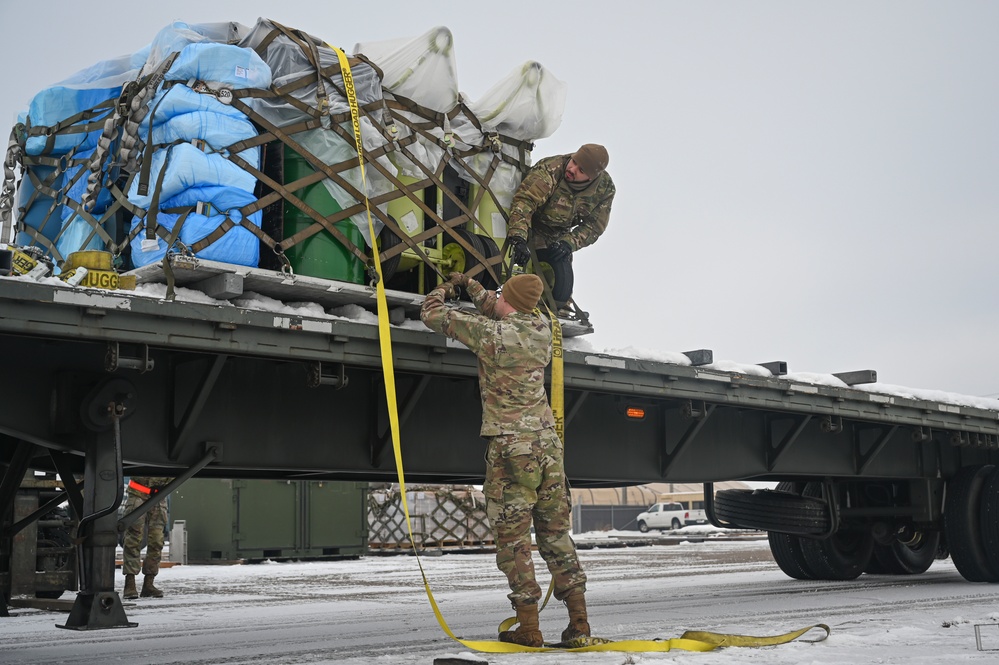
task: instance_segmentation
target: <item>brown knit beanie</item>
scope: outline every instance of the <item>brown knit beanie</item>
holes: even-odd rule
[[[518,274],[507,280],[503,286],[502,294],[506,302],[520,312],[527,313],[532,311],[537,305],[543,291],[543,285],[541,280],[536,274]]]
[[[609,157],[607,151],[602,145],[596,144],[584,144],[573,154],[572,158],[585,174],[591,178],[595,178],[601,174],[606,168],[609,161]]]

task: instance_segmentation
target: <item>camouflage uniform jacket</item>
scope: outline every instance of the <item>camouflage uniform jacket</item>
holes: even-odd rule
[[[478,371],[483,413],[480,433],[483,437],[538,431],[555,425],[544,386],[545,370],[552,357],[552,338],[547,319],[534,314],[515,312],[498,319],[494,311],[498,296],[470,278],[467,289],[479,313],[447,306],[444,301],[444,291],[439,287],[427,295],[421,310],[421,318],[428,327],[466,345],[478,357]]]
[[[129,481],[133,481],[148,488],[160,489],[164,487],[172,481],[173,477],[143,477],[131,476]],[[144,497],[148,497],[149,495],[139,491],[130,487],[128,491],[132,494],[138,495]]]
[[[574,191],[564,177],[565,166],[572,155],[561,155],[543,159],[532,167],[514,194],[508,226],[508,236],[528,237],[528,229],[533,228],[539,246],[547,246],[560,239],[567,241],[574,251],[593,244],[607,227],[612,203],[616,189],[608,172],[602,173],[581,191]]]

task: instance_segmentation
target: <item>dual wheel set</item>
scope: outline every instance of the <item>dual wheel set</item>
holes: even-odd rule
[[[556,262],[549,261],[548,249],[539,249],[537,255],[540,271],[552,288],[553,298],[558,302],[565,302],[571,297],[574,281],[571,261],[567,260]],[[466,273],[482,264],[476,257],[450,235],[445,235],[441,251],[443,265],[452,266],[446,271]],[[454,232],[481,256],[488,260],[501,255],[500,249],[495,240],[489,236],[473,233],[461,228],[454,228]],[[378,237],[379,251],[384,252],[403,241],[385,227]],[[390,282],[397,274],[402,255],[398,254],[381,265],[386,282]],[[488,272],[483,270],[474,277],[487,289],[496,289],[498,285]],[[427,283],[423,287],[428,291],[436,285],[436,274],[427,270]],[[528,272],[535,272],[534,266],[528,266],[524,268]]]
[[[949,553],[957,569],[966,580],[976,582],[999,582],[999,467],[993,465],[965,466],[947,482],[942,525],[919,525],[903,522],[887,526],[888,522],[872,520],[838,507],[842,500],[835,496],[836,487],[818,482],[782,482],[773,490],[726,490],[717,492],[713,501],[713,520],[717,525],[766,530],[774,559],[783,572],[792,578],[806,580],[851,580],[862,574],[910,575],[925,572],[936,558],[943,558]],[[860,493],[867,509],[889,514],[895,502],[890,485],[871,484],[854,488],[854,506]]]

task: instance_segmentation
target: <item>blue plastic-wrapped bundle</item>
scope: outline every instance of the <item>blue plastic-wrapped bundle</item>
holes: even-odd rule
[[[25,145],[25,152],[29,155],[51,154],[56,155],[65,154],[73,149],[82,150],[94,148],[100,136],[103,119],[113,111],[113,101],[119,97],[124,83],[135,78],[146,60],[147,48],[134,54],[97,63],[36,94],[30,103],[25,119],[29,127],[29,136]],[[31,129],[51,128],[80,114],[96,109],[91,116],[79,119],[71,126],[53,134],[32,135]]]
[[[59,160],[60,167],[38,164],[31,165],[19,191],[20,218],[25,227],[32,229],[32,234],[25,230],[19,233],[16,242],[22,245],[40,245],[48,248],[38,237],[39,236],[54,244],[63,259],[69,253],[83,249],[103,249],[104,243],[96,234],[84,247],[83,245],[92,230],[89,221],[77,215],[68,202],[73,200],[79,205],[86,187],[86,166],[94,149],[90,149],[76,153],[69,159]],[[111,193],[105,190],[100,193],[91,214],[97,218],[108,209],[112,200]]]
[[[183,245],[190,248],[213,232],[228,219],[238,224],[242,218],[240,209],[256,201],[254,194],[233,187],[213,186],[190,187],[161,203],[161,209],[156,216],[156,224],[171,232],[183,213],[169,212],[173,208],[193,208],[202,212],[188,212],[177,238]],[[207,260],[241,265],[256,266],[259,260],[259,240],[251,231],[240,226],[234,226],[195,255]],[[167,243],[162,237],[156,236],[156,249],[142,250],[142,231],[131,243],[133,265],[139,267],[162,260],[167,250]],[[248,220],[258,228],[261,223],[262,213],[258,211],[249,216]],[[131,226],[133,233],[144,221],[134,217]]]
[[[28,135],[25,144],[25,177],[18,196],[19,219],[24,228],[17,236],[18,244],[47,246],[44,241],[55,243],[62,256],[82,230],[74,228],[72,233],[63,232],[64,222],[74,216],[73,211],[60,203],[63,194],[78,202],[86,185],[86,173],[76,177],[97,144],[106,118],[112,111],[125,82],[136,77],[146,59],[148,48],[137,53],[97,63],[36,94],[19,120],[25,124]],[[72,154],[72,159],[61,159],[56,166],[45,158]],[[98,212],[107,209],[109,199],[106,194]],[[33,179],[48,189],[53,191],[39,191]],[[82,249],[74,246],[70,251]]]
[[[60,208],[62,227],[55,244],[60,255],[64,258],[72,252],[86,250],[103,250],[106,242],[92,229],[91,220],[78,214],[75,207],[63,204]],[[90,149],[76,154],[63,175],[62,182],[66,199],[80,204],[87,187],[87,165],[94,150]],[[92,218],[98,218],[107,211],[113,199],[109,190],[103,188],[98,195],[95,204],[89,212]]]
[[[150,172],[145,193],[140,195],[140,178],[133,179],[128,194],[130,203],[147,210],[158,200],[156,224],[171,232],[179,219],[184,218],[178,239],[188,249],[213,232],[227,219],[238,223],[242,217],[239,208],[253,203],[256,178],[229,159],[228,146],[256,136],[256,128],[242,112],[219,101],[212,90],[270,86],[271,70],[253,50],[236,46],[204,42],[186,45],[165,75],[166,84],[149,103],[151,119],[140,124],[140,138],[156,150],[151,157]],[[196,252],[196,256],[209,260],[255,267],[259,259],[259,240],[245,228],[235,226]],[[131,243],[132,261],[138,267],[161,259],[168,249],[164,240],[158,236],[155,250],[144,243],[145,233],[141,232]],[[250,148],[239,153],[239,157],[255,169],[260,165],[260,148]],[[169,209],[200,205],[200,210],[186,215]],[[205,83],[199,92],[178,81],[197,81]],[[151,217],[147,212],[146,218],[134,217],[132,223],[133,231]],[[258,211],[248,220],[259,227],[261,215]]]
[[[199,93],[184,85],[175,85],[158,93],[149,104],[152,114],[152,135],[150,140],[148,122],[140,125],[140,136],[142,140],[155,145],[165,145],[181,141],[201,140],[214,151],[227,155],[226,147],[257,135],[257,131],[246,115],[231,106],[225,105],[212,95]],[[256,168],[259,167],[259,148],[252,148],[239,153],[240,157]]]
[[[255,177],[238,166],[219,153],[207,153],[189,143],[181,143],[155,152],[152,158],[148,192],[144,196],[138,193],[139,178],[134,178],[128,194],[129,201],[140,208],[149,210],[157,187],[160,202],[173,197],[191,187],[217,185],[225,186],[252,193],[256,182]],[[165,172],[160,182],[160,173],[164,168],[166,163]]]
[[[54,240],[61,228],[62,219],[54,198],[47,190],[58,190],[62,185],[63,174],[58,172],[55,167],[36,165],[26,170],[18,192],[17,206],[19,210],[19,223],[50,241]],[[18,232],[16,243],[20,245],[29,245],[36,244],[30,234],[25,231]]]
[[[185,46],[166,74],[165,81],[181,81],[196,80],[219,84],[223,87],[231,89],[266,88],[271,85],[271,71],[268,65],[251,49],[225,44],[202,42]]]

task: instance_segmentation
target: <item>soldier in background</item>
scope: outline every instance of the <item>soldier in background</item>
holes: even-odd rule
[[[141,596],[159,598],[163,596],[163,592],[154,586],[154,579],[158,572],[164,543],[164,534],[167,522],[167,514],[165,501],[160,501],[141,518],[130,525],[125,534],[123,546],[123,572],[126,579],[122,595],[124,599],[135,599]],[[156,494],[173,479],[168,477],[136,477],[132,476],[128,485],[125,512],[127,514]],[[135,575],[140,571],[140,553],[144,530],[146,537],[146,555],[141,566],[144,576],[141,592],[136,590]]]
[[[541,160],[531,168],[515,193],[512,202],[507,234],[512,250],[513,264],[525,265],[529,262],[531,245],[537,250],[546,249],[544,260],[552,264],[563,261],[571,261],[573,252],[594,243],[607,228],[612,204],[616,189],[610,176],[605,170],[609,160],[607,150],[599,144],[584,144],[574,154],[553,156]]]
[[[563,445],[555,431],[555,423],[544,386],[545,369],[552,357],[552,333],[547,320],[535,309],[544,288],[538,275],[515,274],[495,294],[461,273],[452,273],[449,280],[427,294],[420,315],[429,328],[463,343],[477,355],[482,407],[481,435],[488,440],[486,477],[483,489],[490,524],[495,536],[498,567],[507,577],[519,625],[516,630],[501,632],[500,640],[534,647],[543,646],[537,607],[542,594],[535,579],[530,532],[533,521],[538,548],[554,579],[554,596],[568,605],[570,621],[562,636],[563,641],[590,635],[584,595],[586,579],[570,535],[570,504],[564,470]],[[445,306],[445,298],[454,297],[458,286],[465,288],[479,313]]]

